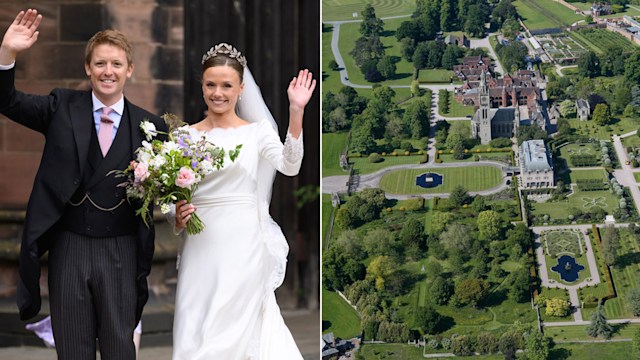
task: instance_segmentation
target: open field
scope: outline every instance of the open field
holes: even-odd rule
[[[490,189],[502,183],[502,173],[500,169],[492,166],[478,166],[476,167],[454,168],[433,168],[400,170],[385,174],[380,181],[380,187],[387,192],[394,194],[413,194],[446,193],[452,191],[454,187],[460,185],[469,191],[477,191]],[[443,184],[434,188],[428,189],[420,187],[416,185],[416,177],[427,172],[434,172],[443,175]]]
[[[375,8],[377,17],[383,17],[403,15],[408,15],[413,13],[416,7],[415,0],[322,0],[322,11],[323,21],[352,20],[362,19],[361,13],[364,9],[367,3],[371,4]],[[353,13],[357,13],[357,17],[353,17]]]
[[[335,336],[345,339],[350,339],[361,334],[359,316],[355,310],[335,292],[322,288],[322,333],[333,332]]]
[[[555,28],[570,25],[580,20],[584,20],[584,16],[576,14],[572,10],[557,2],[550,0],[518,0],[513,3],[524,22],[527,27],[532,30],[536,29],[551,28]]]
[[[344,132],[340,133],[322,133],[322,177],[337,175],[348,175],[348,171],[343,171],[340,166],[340,155],[345,148],[347,142],[348,134],[349,133]]]

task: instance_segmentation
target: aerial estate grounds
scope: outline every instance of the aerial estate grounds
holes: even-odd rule
[[[480,191],[493,188],[501,184],[503,180],[502,172],[500,168],[493,166],[467,166],[469,167],[411,169],[394,171],[384,175],[380,181],[380,187],[387,192],[393,194],[415,194],[446,193],[450,192],[457,186],[462,186],[469,191]],[[424,188],[416,185],[416,178],[425,172],[436,172],[444,177],[442,186],[431,188]]]
[[[364,8],[368,0],[324,0],[323,88],[329,105],[323,117],[323,177],[323,229],[323,333],[330,332],[344,340],[358,335],[359,349],[350,356],[362,359],[416,359],[450,352],[461,358],[488,359],[509,358],[510,348],[497,348],[514,339],[531,339],[540,327],[542,336],[555,342],[543,359],[615,359],[629,357],[630,340],[639,328],[630,297],[640,285],[640,231],[625,226],[638,221],[633,183],[640,175],[629,170],[640,157],[640,138],[633,134],[640,126],[637,109],[628,107],[627,97],[636,101],[637,93],[619,70],[613,77],[586,73],[582,61],[569,68],[555,64],[532,64],[536,78],[545,83],[547,106],[556,105],[557,117],[546,126],[522,122],[511,140],[496,138],[489,141],[474,139],[480,126],[469,118],[475,109],[458,104],[452,96],[456,83],[448,83],[450,64],[440,68],[435,61],[420,65],[427,54],[436,54],[432,33],[425,42],[415,30],[422,26],[416,19],[437,2],[423,1],[413,17],[416,3],[373,1],[375,16],[370,8],[360,14],[367,22],[339,22],[333,20],[353,20],[354,7]],[[598,28],[551,35],[541,42],[554,59],[574,59],[592,50],[602,64],[608,46],[621,46],[632,55],[628,41]],[[463,33],[474,49],[465,49],[465,56],[490,55],[512,73],[515,65],[506,50],[532,44],[515,40],[499,42],[472,30],[458,12],[449,26],[445,18],[431,24],[440,28],[443,42],[458,41]],[[565,27],[587,18],[554,0],[520,0],[513,3],[529,30]],[[555,179],[548,187],[546,167],[542,183],[530,182],[524,154],[517,149],[524,140],[544,140]],[[575,120],[576,98],[608,104],[610,119]],[[592,343],[606,337],[586,334],[591,317],[599,314],[597,303],[604,302],[603,313],[611,322],[614,342]],[[492,24],[489,32],[509,36],[507,22]],[[519,342],[517,359],[531,355],[530,341]],[[345,101],[350,91],[368,99],[367,103]],[[489,8],[498,10],[485,23],[500,16],[496,2],[489,2]],[[617,222],[614,231],[602,226],[608,214],[607,222]],[[381,47],[385,49],[376,65],[371,60]],[[342,170],[339,161],[341,154],[347,155],[347,165]],[[619,246],[613,252],[613,233],[619,235]],[[328,41],[339,41],[335,55]],[[364,104],[355,113],[349,104]],[[382,77],[371,76],[377,71],[389,74]],[[483,355],[466,357],[471,351]],[[376,39],[366,34],[373,29]],[[375,52],[364,45],[376,45]],[[340,90],[346,85],[355,90]]]

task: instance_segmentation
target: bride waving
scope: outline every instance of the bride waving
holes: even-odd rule
[[[191,134],[205,137],[218,146],[229,150],[242,143],[240,154],[234,162],[226,161],[226,165],[203,180],[193,195],[192,202],[178,201],[173,219],[177,230],[184,229],[195,210],[206,226],[203,232],[193,235],[187,235],[180,259],[173,334],[174,344],[173,359],[302,359],[301,355],[281,315],[273,292],[283,281],[288,250],[287,242],[278,226],[271,218],[268,212],[274,176],[277,171],[289,176],[297,176],[303,156],[302,125],[304,110],[314,90],[316,81],[308,70],[302,70],[291,81],[287,91],[290,104],[289,128],[285,143],[281,142],[275,122],[263,100],[260,91],[246,65],[246,60],[234,46],[223,43],[212,47],[202,58],[202,90],[207,109],[206,118],[190,127]]]

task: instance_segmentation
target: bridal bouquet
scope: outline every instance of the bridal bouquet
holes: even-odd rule
[[[191,202],[192,195],[201,180],[207,175],[220,168],[224,165],[225,150],[215,145],[202,136],[198,138],[191,135],[186,124],[179,120],[175,115],[166,114],[162,117],[169,127],[168,139],[163,142],[155,138],[160,132],[156,130],[155,125],[148,121],[143,121],[140,126],[146,138],[141,147],[136,150],[137,156],[124,171],[117,171],[118,176],[126,176],[127,180],[121,185],[126,187],[127,197],[142,200],[142,205],[135,213],[141,216],[147,225],[152,221],[151,204],[159,205],[162,213],[167,214],[170,210],[170,206],[177,201],[184,200]],[[198,234],[206,227],[197,214],[193,213],[187,224],[187,234]],[[231,162],[236,159],[242,145],[238,145],[235,149],[228,152]]]

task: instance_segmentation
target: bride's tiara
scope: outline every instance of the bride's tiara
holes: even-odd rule
[[[233,46],[226,43],[220,43],[210,48],[203,56],[202,61],[202,65],[208,60],[213,57],[217,55],[222,54],[230,58],[235,58],[243,67],[247,67],[247,62],[245,57]]]

